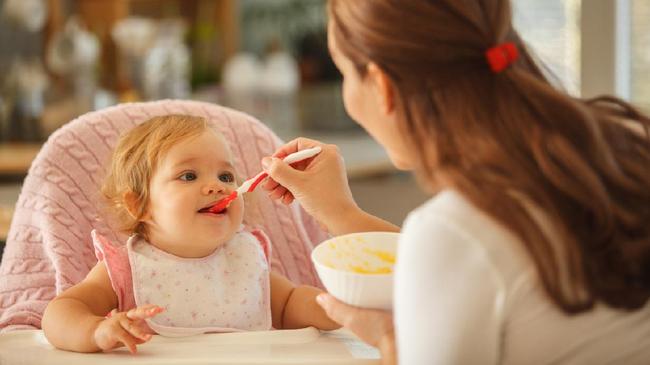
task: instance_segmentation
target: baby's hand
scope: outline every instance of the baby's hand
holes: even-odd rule
[[[151,339],[151,334],[147,333],[144,319],[153,317],[163,311],[164,309],[155,305],[145,305],[130,310],[127,312],[119,312],[113,310],[106,319],[102,321],[94,331],[94,339],[98,347],[104,351],[123,346],[127,347],[132,354],[136,353],[136,345],[144,343]]]

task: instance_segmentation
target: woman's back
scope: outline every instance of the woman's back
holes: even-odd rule
[[[646,306],[635,311],[616,310],[598,303],[592,310],[573,315],[566,314],[551,300],[541,284],[534,264],[521,241],[508,230],[478,209],[460,194],[447,189],[412,213],[405,223],[396,272],[396,320],[401,363],[564,364],[646,364],[650,358],[650,308]],[[537,211],[536,217],[550,236],[552,231],[543,217]]]

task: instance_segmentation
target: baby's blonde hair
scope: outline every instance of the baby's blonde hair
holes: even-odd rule
[[[102,187],[102,193],[109,202],[109,207],[116,217],[121,230],[131,233],[138,233],[146,236],[146,227],[141,220],[145,215],[150,192],[149,187],[153,175],[160,161],[173,146],[183,140],[197,136],[209,129],[213,130],[204,118],[185,115],[166,115],[152,118],[146,121],[130,130],[120,138],[112,155],[111,165]],[[133,194],[134,201],[130,211],[125,199],[127,194]]]

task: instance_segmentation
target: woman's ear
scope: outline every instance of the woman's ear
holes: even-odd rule
[[[394,109],[394,87],[388,75],[374,62],[370,62],[367,66],[367,75],[372,83],[381,107],[381,111],[386,114],[392,113]]]

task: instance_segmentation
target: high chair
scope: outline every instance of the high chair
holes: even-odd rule
[[[35,159],[24,181],[8,236],[0,270],[0,333],[16,329],[29,329],[40,328],[42,314],[47,304],[54,296],[83,279],[96,262],[90,234],[92,228],[115,242],[125,242],[126,235],[112,229],[99,189],[106,172],[111,152],[119,136],[132,127],[152,117],[167,114],[184,114],[203,117],[216,126],[226,137],[234,154],[235,168],[242,177],[248,178],[261,171],[261,159],[272,154],[282,142],[269,128],[249,115],[213,104],[191,101],[166,100],[153,102],[123,104],[83,115],[68,123],[52,134]],[[288,206],[272,201],[263,194],[257,197],[249,213],[257,218],[257,222],[245,221],[245,225],[254,225],[267,233],[272,245],[271,268],[296,283],[321,286],[309,257],[314,246],[328,236],[297,204]]]

